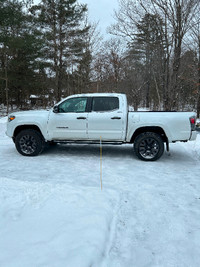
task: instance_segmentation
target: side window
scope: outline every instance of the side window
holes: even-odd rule
[[[86,111],[87,99],[87,98],[82,97],[78,97],[76,98],[72,98],[65,101],[59,105],[59,113],[73,113],[71,112],[75,113],[84,112]]]
[[[92,111],[101,112],[107,111],[111,111],[119,109],[119,101],[118,97],[94,97],[93,100],[92,107]]]

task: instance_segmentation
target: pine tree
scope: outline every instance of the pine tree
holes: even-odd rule
[[[31,11],[38,19],[38,24],[43,34],[44,39],[46,43],[46,48],[44,52],[46,59],[50,64],[49,73],[47,74],[54,78],[55,83],[54,86],[56,98],[57,102],[61,99],[63,90],[67,90],[69,86],[69,77],[71,78],[73,73],[77,68],[83,56],[84,52],[85,45],[84,36],[88,31],[88,27],[82,26],[82,20],[87,10],[85,5],[79,5],[76,0],[42,0],[39,5],[32,7]],[[67,80],[68,85],[64,83]]]
[[[165,76],[163,75],[164,71],[165,54],[166,44],[163,27],[163,22],[161,18],[157,15],[146,13],[144,17],[136,24],[137,28],[137,32],[135,35],[135,40],[131,43],[130,47],[129,56],[135,59],[135,62],[140,62],[144,67],[144,72],[145,94],[145,104],[148,109],[152,99],[156,107],[158,104],[160,109],[161,95],[161,91],[163,80]]]
[[[0,11],[0,61],[1,59],[0,66],[1,77],[4,77],[6,72],[7,77],[7,81],[9,89],[9,96],[11,104],[14,102],[19,106],[23,106],[26,101],[29,97],[31,90],[36,83],[38,66],[39,66],[39,61],[37,61],[41,56],[42,41],[39,37],[40,33],[33,27],[34,23],[33,19],[26,11],[25,7],[23,3],[16,0],[8,0],[10,1],[1,0]],[[4,86],[2,83],[2,89]]]

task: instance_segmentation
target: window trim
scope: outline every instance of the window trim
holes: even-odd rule
[[[91,112],[99,113],[112,112],[119,110],[120,110],[120,101],[118,96],[95,96],[93,97],[92,98],[92,99],[90,108]],[[110,110],[102,111],[94,111],[93,108],[93,102],[94,98],[104,98],[102,97],[107,98],[117,98],[118,100],[119,105],[118,108]]]
[[[58,105],[58,109],[60,105],[69,100],[73,99],[82,98],[86,99],[86,106],[85,111],[75,112],[61,112],[59,111],[58,113],[66,114],[69,113],[88,113],[89,111],[88,112],[89,108],[89,105],[88,107],[89,102],[89,98],[86,96],[76,96],[78,97],[73,97],[66,99]]]

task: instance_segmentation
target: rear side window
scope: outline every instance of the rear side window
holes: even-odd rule
[[[92,107],[92,111],[101,112],[107,111],[111,111],[119,109],[119,101],[118,97],[94,97],[93,100]]]

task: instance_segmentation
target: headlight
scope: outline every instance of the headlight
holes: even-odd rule
[[[11,115],[8,117],[8,120],[9,122],[14,120],[15,118],[15,116]]]

